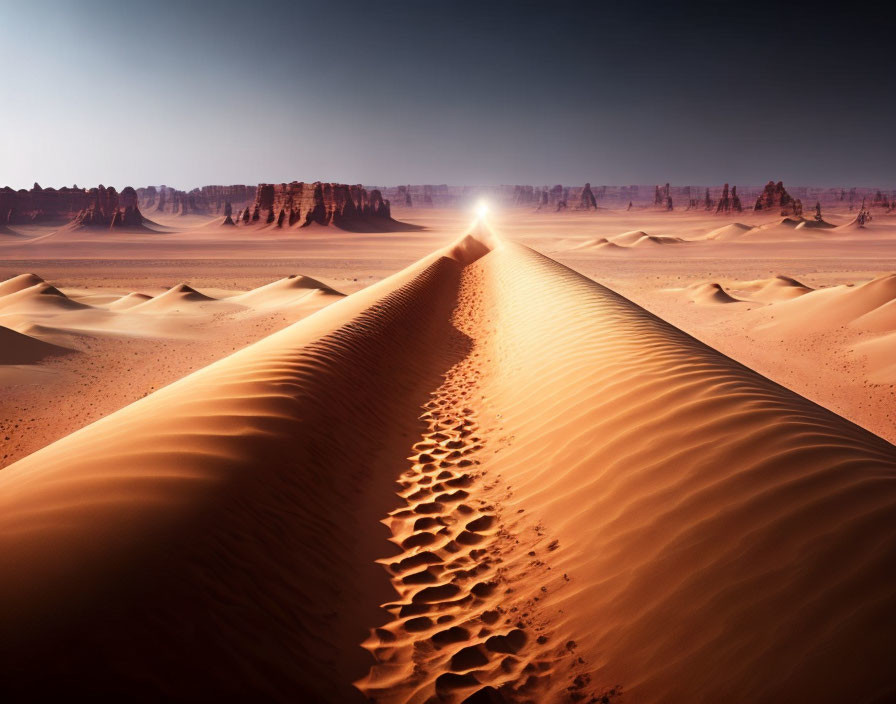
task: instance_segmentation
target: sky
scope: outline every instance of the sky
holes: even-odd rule
[[[716,184],[727,182],[754,185],[773,179],[796,185],[896,187],[896,14],[891,3],[848,3],[836,10],[801,2],[576,2],[380,0],[251,1],[0,0],[0,54],[4,92],[0,105],[0,185],[159,185],[191,188],[199,185],[319,180],[384,185],[404,183],[495,184]]]

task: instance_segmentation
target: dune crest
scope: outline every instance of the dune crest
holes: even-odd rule
[[[41,277],[31,273],[25,273],[0,282],[0,297],[15,293],[34,286],[45,283]]]

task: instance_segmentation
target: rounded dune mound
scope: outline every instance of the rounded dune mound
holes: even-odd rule
[[[631,246],[637,247],[663,246],[667,245],[680,244],[686,242],[682,238],[670,236],[645,235],[634,242]]]
[[[215,301],[216,299],[201,293],[184,283],[180,283],[161,294],[141,303],[132,306],[130,310],[145,312],[151,311],[160,312],[177,310],[181,306]]]
[[[623,246],[604,237],[592,239],[574,246],[570,249],[577,250],[620,250],[624,248]]]
[[[857,286],[843,285],[813,290],[793,299],[780,301],[768,311],[754,311],[759,319],[759,327],[766,328],[777,327],[798,333],[849,325],[860,328],[869,323],[872,329],[879,329],[889,319],[890,307],[877,314],[878,309],[896,300],[896,274],[887,274]]]
[[[35,364],[48,357],[59,356],[73,353],[73,350],[45,342],[2,326],[0,326],[0,365]]]
[[[612,237],[608,239],[615,244],[622,246],[629,246],[633,245],[644,237],[651,237],[646,232],[639,230],[635,230],[631,231],[628,231]]]
[[[759,301],[772,303],[784,300],[789,300],[809,293],[814,290],[794,278],[783,275],[777,275],[771,278],[740,282],[733,288],[748,292],[750,298]]]
[[[753,229],[753,226],[735,222],[712,230],[700,239],[724,241],[736,239]]]
[[[688,300],[694,303],[704,305],[725,304],[742,302],[729,294],[719,283],[713,282],[704,282],[688,286],[685,290]]]
[[[129,309],[146,302],[152,299],[154,297],[138,292],[131,292],[110,303],[107,307],[108,310],[116,311]]]
[[[31,273],[26,273],[11,278],[0,283],[0,297],[26,289],[46,282],[40,277]]]
[[[70,299],[63,292],[51,285],[42,281],[0,297],[0,311],[7,313],[36,313],[69,310],[81,310],[91,308],[89,306]]]
[[[804,218],[800,223],[796,225],[796,229],[834,229],[836,226],[824,220],[806,219]]]
[[[280,306],[287,305],[301,301],[312,295],[323,295],[339,297],[344,295],[327,285],[310,277],[294,274],[244,293],[231,297],[226,300],[253,307]]]

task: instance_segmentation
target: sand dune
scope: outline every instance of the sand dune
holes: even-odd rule
[[[36,275],[29,273],[25,273],[0,282],[0,297],[15,293],[40,284],[45,283],[43,279]]]
[[[801,333],[838,326],[853,325],[860,328],[866,320],[870,324],[869,329],[881,330],[880,323],[889,318],[886,312],[880,314],[880,319],[875,319],[873,312],[896,299],[896,274],[889,274],[856,286],[845,285],[811,291],[792,300],[780,302],[769,310],[756,313],[757,324],[761,327],[773,327]]]
[[[854,319],[852,323],[853,326],[862,330],[873,332],[883,332],[896,331],[896,297],[862,315]],[[890,353],[896,359],[896,348],[892,348]]]
[[[205,303],[217,300],[198,291],[183,283],[179,283],[163,293],[130,307],[131,312],[171,312],[196,303]]]
[[[45,342],[7,328],[0,326],[0,364],[35,364],[48,357],[69,354],[72,350]]]
[[[597,701],[624,692],[628,701],[864,701],[896,694],[892,663],[896,486],[896,448],[714,351],[602,286],[521,245],[497,242],[480,232],[43,449],[0,472],[0,663],[5,690],[37,699],[79,692],[133,698],[353,701],[365,694],[383,701],[460,701],[474,694],[484,701]]]
[[[688,300],[694,303],[706,305],[736,303],[743,302],[731,296],[720,284],[714,282],[705,282],[691,285],[684,290]]]
[[[776,302],[796,298],[814,290],[793,278],[783,275],[778,275],[772,278],[738,282],[731,286],[737,290],[748,292],[750,299],[765,302]]]
[[[681,238],[669,236],[663,236],[645,235],[637,240],[631,245],[632,247],[659,246],[684,243],[682,242],[686,241]]]
[[[325,284],[310,277],[294,274],[242,294],[236,295],[227,300],[256,308],[281,307],[293,304],[303,300],[308,296],[318,294],[338,297],[343,295]]]
[[[19,313],[41,313],[66,310],[70,311],[88,309],[88,306],[70,299],[59,290],[33,275],[25,274],[6,281],[3,285],[9,285],[9,293],[0,294],[0,314]]]
[[[714,229],[709,232],[704,236],[698,239],[724,241],[736,239],[753,229],[753,226],[740,223],[730,223],[730,224]]]
[[[686,241],[679,237],[650,235],[640,230],[623,233],[609,238],[603,237],[590,240],[575,246],[571,249],[580,250],[620,250],[632,247],[648,247],[656,245],[678,244]]]
[[[651,237],[646,232],[639,230],[631,230],[612,237],[608,239],[619,246],[630,246],[645,237]]]
[[[896,686],[888,660],[896,622],[893,608],[896,489],[893,484],[896,448],[731,361],[600,286],[523,247],[509,247],[476,263],[497,293],[490,310],[497,333],[484,354],[492,374],[482,383],[499,440],[486,476],[504,478],[490,498],[500,501],[503,528],[533,544],[532,551],[503,559],[503,577],[517,591],[540,596],[538,604],[528,604],[533,649],[554,678],[579,657],[585,659],[592,686],[622,684],[631,701],[839,701],[891,697]],[[537,633],[546,636],[547,653],[540,655],[532,638]]]
[[[868,367],[869,379],[873,382],[892,385],[896,382],[896,343],[896,325],[891,325],[890,332],[876,337],[853,344],[851,348],[852,352],[864,358]],[[892,309],[888,312],[893,313],[892,304],[888,304]]]
[[[153,298],[152,296],[137,292],[133,292],[118,298],[107,305],[108,310],[116,311],[129,309],[146,302]]]
[[[621,245],[611,241],[604,237],[593,239],[577,245],[571,248],[577,250],[614,250],[619,251],[625,248]]]

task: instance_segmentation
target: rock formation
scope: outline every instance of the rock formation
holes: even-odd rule
[[[390,202],[384,199],[379,189],[366,190],[363,186],[317,182],[313,183],[294,182],[287,184],[259,184],[251,210],[247,208],[242,218],[243,223],[256,223],[263,218],[265,224],[279,227],[304,226],[312,224],[327,225],[331,224],[350,230],[364,230],[391,227],[399,223],[391,218]]]
[[[722,193],[716,207],[715,212],[719,213],[742,212],[742,205],[738,195],[736,186],[732,187],[729,193],[729,184],[725,183],[723,187]],[[708,196],[708,188],[707,190],[707,198]]]
[[[211,215],[222,214],[225,204],[229,202],[240,209],[254,200],[256,188],[254,186],[240,185],[211,185],[186,191],[176,189],[163,185],[157,188],[153,186],[137,189],[139,200],[144,210],[184,215],[196,214],[201,215]]]
[[[754,207],[754,211],[771,211],[778,210],[782,216],[802,216],[802,204],[800,200],[792,198],[780,181],[776,183],[769,181],[762,192],[759,196]]]
[[[513,192],[512,201],[514,205],[530,205],[537,202],[537,196],[536,191],[532,185],[515,185],[513,188]]]
[[[870,211],[866,207],[866,200],[867,199],[863,198],[860,210],[856,217],[855,222],[859,227],[863,227],[869,222],[873,219]]]
[[[90,204],[90,196],[88,191],[74,186],[70,188],[64,187],[59,189],[49,188],[44,189],[36,182],[31,189],[14,190],[8,187],[0,188],[0,227],[17,224],[64,224]]]
[[[12,224],[63,224],[68,222],[75,226],[92,227],[139,227],[145,222],[138,206],[137,192],[131,187],[124,188],[120,194],[115,189],[102,186],[90,189],[74,187],[57,189],[40,187],[36,182],[32,189],[15,191],[9,188],[0,189],[0,228]]]
[[[587,210],[592,209],[597,210],[597,201],[592,191],[590,183],[586,183],[582,192],[580,202],[581,209]]]
[[[232,205],[228,200],[225,204],[224,211],[225,219],[222,225],[235,226],[235,223],[232,218]]]
[[[77,227],[106,228],[136,228],[143,225],[144,219],[139,209],[137,192],[131,187],[125,187],[119,195],[113,187],[107,188],[101,185],[97,188],[89,191],[90,203],[75,216],[71,224]]]

